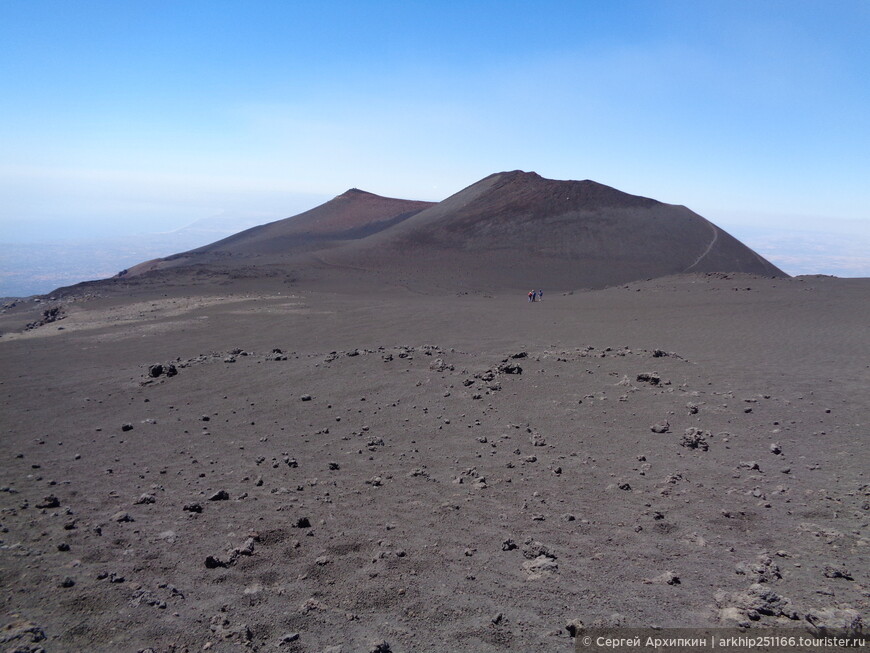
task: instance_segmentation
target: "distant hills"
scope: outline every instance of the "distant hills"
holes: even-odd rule
[[[604,286],[686,272],[739,272],[770,276],[787,276],[784,272],[715,225],[685,207],[631,195],[593,181],[561,181],[545,179],[533,172],[512,171],[493,174],[438,203],[388,198],[354,189],[299,215],[252,228],[198,249],[143,263],[123,272],[123,277],[146,276],[156,271],[221,270],[268,268],[292,268],[303,280],[338,279],[352,269],[354,277],[412,286],[479,289],[543,287],[557,289]]]
[[[433,205],[429,202],[387,198],[356,189],[351,189],[319,206],[295,216],[251,228],[197,249],[146,262],[128,270],[126,274],[133,276],[146,272],[195,265],[221,263],[232,266],[235,262],[249,264],[252,260],[264,264],[288,262],[296,255],[332,248],[348,242],[361,239],[390,227]]]

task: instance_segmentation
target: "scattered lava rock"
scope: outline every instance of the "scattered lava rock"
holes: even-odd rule
[[[27,324],[24,330],[31,330],[54,322],[66,318],[61,307],[56,306],[44,310],[41,319]]]
[[[158,378],[161,376],[172,377],[177,375],[178,371],[174,364],[163,365],[158,363],[150,366],[148,372],[148,376],[151,378]]]
[[[680,445],[691,449],[699,449],[703,451],[708,451],[709,445],[706,438],[710,435],[708,431],[703,431],[694,427],[690,427],[686,429],[684,434],[680,441]]]
[[[55,495],[49,495],[44,498],[42,502],[36,505],[37,508],[42,509],[49,509],[56,508],[60,506],[60,501]]]
[[[499,364],[497,369],[500,373],[511,374],[522,374],[523,368],[519,365],[506,360]]]
[[[223,568],[228,566],[227,563],[210,555],[205,558],[205,564],[206,568],[212,569],[217,568]]]
[[[854,579],[850,572],[844,567],[836,567],[829,565],[824,567],[824,575],[826,578],[835,579],[840,578],[851,581]]]

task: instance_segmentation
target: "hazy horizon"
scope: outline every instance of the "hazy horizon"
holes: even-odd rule
[[[97,228],[50,239],[40,238],[37,232],[19,232],[18,238],[0,239],[0,297],[18,297],[48,293],[59,287],[112,276],[123,269],[144,261],[177,253],[205,245],[248,228],[296,215],[331,199],[312,195],[295,197],[293,202],[297,209],[292,215],[265,211],[224,212],[179,224],[162,224],[162,230],[122,233],[109,233]],[[821,274],[845,277],[870,277],[870,233],[863,233],[864,224],[845,220],[819,220],[817,229],[791,227],[789,216],[766,215],[760,222],[750,214],[721,212],[717,217],[710,214],[704,216],[792,276]]]

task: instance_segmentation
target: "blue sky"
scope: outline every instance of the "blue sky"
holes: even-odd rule
[[[355,186],[388,196],[440,200],[494,171],[524,169],[557,179],[592,179],[634,193],[688,206],[748,242],[754,233],[775,250],[778,234],[818,234],[853,245],[870,241],[870,3],[865,0],[543,1],[386,2],[8,1],[0,3],[0,242],[173,229],[216,214],[271,220],[291,215]],[[853,273],[870,275],[870,253],[853,250]],[[792,252],[791,273],[826,271],[817,251],[813,269],[800,269],[800,253]]]

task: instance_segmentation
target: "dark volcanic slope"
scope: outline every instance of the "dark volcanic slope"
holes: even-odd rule
[[[787,276],[780,270],[722,230],[685,207],[628,194],[592,181],[558,181],[545,179],[536,174],[517,171],[494,174],[388,230],[329,253],[324,258],[332,263],[391,272],[408,283],[424,277],[439,278],[445,283],[473,287],[523,287],[543,285],[552,288],[596,287],[684,272],[740,272],[771,276]]]
[[[783,272],[725,232],[687,208],[628,194],[592,181],[558,181],[545,179],[534,173],[515,171],[493,174],[441,202],[435,203],[385,198],[354,189],[301,215],[257,227],[196,250],[142,264],[127,272],[128,276],[172,267],[183,273],[191,264],[233,274],[244,269],[247,277],[284,268],[309,285],[323,279],[340,285],[352,281],[401,284],[409,287],[474,290],[543,287],[553,290],[616,285],[630,281],[687,272],[738,272],[769,276],[786,276]]]
[[[252,228],[198,249],[141,264],[130,270],[127,274],[137,274],[147,271],[196,264],[220,262],[230,266],[239,263],[250,266],[252,257],[264,263],[284,262],[289,257],[301,253],[330,248],[343,241],[360,239],[397,224],[433,204],[429,202],[387,198],[356,189],[352,189],[323,204],[299,215]]]

